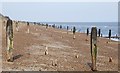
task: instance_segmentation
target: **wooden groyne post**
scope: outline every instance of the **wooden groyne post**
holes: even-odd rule
[[[18,22],[16,22],[16,30],[18,33],[19,29]]]
[[[6,40],[7,54],[7,61],[9,62],[13,62],[13,24],[12,20],[8,17],[8,19],[6,25]]]
[[[92,71],[96,71],[97,69],[96,65],[97,55],[97,28],[96,27],[92,27],[91,32],[91,38],[90,36],[91,42],[90,41],[91,49],[91,56],[92,64],[91,69]]]
[[[99,29],[98,32],[98,37],[100,37],[101,33],[101,29]]]
[[[60,25],[60,29],[62,29],[62,25]]]
[[[111,39],[111,28],[109,31],[108,38]]]
[[[29,33],[29,22],[27,22],[27,33]]]
[[[87,28],[87,37],[89,34],[89,28]]]
[[[101,37],[103,37],[102,34],[101,32]]]
[[[69,26],[67,26],[67,33],[68,35]]]
[[[46,30],[48,28],[48,24],[46,24]]]
[[[67,26],[67,32],[69,30],[69,26]]]
[[[76,29],[77,28],[73,27],[73,39],[75,39],[75,35]]]
[[[55,28],[55,24],[53,24],[52,27]]]

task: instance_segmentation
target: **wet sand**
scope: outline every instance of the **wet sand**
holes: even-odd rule
[[[6,62],[6,49],[5,30],[3,25],[2,28],[2,70],[5,71],[91,71],[91,63],[90,44],[90,36],[86,36],[86,34],[82,33],[76,33],[76,39],[73,39],[73,35],[72,32],[69,31],[67,35],[67,30],[63,30],[57,29],[50,27],[47,29],[46,30],[45,26],[34,25],[30,25],[30,33],[27,33],[27,27],[26,23],[19,23],[19,32],[16,31],[15,26],[14,29],[14,47],[13,54],[15,59],[13,63],[10,63]],[[118,42],[113,41],[109,42],[108,41],[110,40],[103,38],[98,38],[98,48],[97,67],[98,71],[117,71],[118,69]],[[45,56],[46,45],[48,48],[48,54],[46,55]],[[109,58],[111,57],[112,58],[112,62],[109,62]]]

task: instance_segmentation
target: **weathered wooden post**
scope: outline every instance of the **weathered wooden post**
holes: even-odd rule
[[[77,28],[73,27],[73,39],[75,39],[75,35],[76,29]]]
[[[48,24],[46,24],[46,30],[48,28]]]
[[[98,70],[97,69],[96,65],[97,55],[97,28],[96,27],[92,27],[91,32],[91,38],[90,36],[91,42],[90,41],[91,45],[91,52],[92,64],[92,68],[90,68],[94,71]]]
[[[100,37],[101,33],[101,29],[99,29],[98,32],[98,37]]]
[[[89,28],[87,28],[87,37],[89,34]]]
[[[29,22],[27,22],[27,33],[29,33]]]
[[[55,24],[53,24],[52,27],[55,28]]]
[[[45,46],[46,47],[45,51],[45,55],[48,55],[48,48],[49,47]]]
[[[35,25],[38,23],[34,22],[34,26]]]
[[[18,32],[19,31],[18,22],[16,22],[16,31]]]
[[[87,36],[89,35],[89,28],[87,28],[87,34],[86,32]],[[86,37],[85,41],[88,41],[88,37],[87,37]]]
[[[7,61],[9,62],[13,62],[13,24],[12,20],[8,17],[7,23],[6,26],[6,39],[7,53]]]
[[[69,26],[67,26],[67,30],[69,30]]]
[[[60,29],[62,29],[62,25],[60,25]]]
[[[110,28],[108,38],[111,39],[111,30]]]
[[[68,35],[69,26],[67,26],[67,33]]]
[[[101,36],[102,38],[102,33]]]

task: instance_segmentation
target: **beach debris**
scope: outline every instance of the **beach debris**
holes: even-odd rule
[[[97,69],[96,63],[97,57],[97,28],[96,27],[92,27],[91,32],[91,38],[90,36],[91,42],[91,52],[92,64],[91,69],[92,71],[96,71]]]
[[[78,53],[76,56],[75,54],[75,58],[79,58],[79,57]]]
[[[8,19],[6,25],[6,42],[7,46],[6,44],[7,48],[7,61],[9,62],[13,62],[13,24],[12,20],[8,17]]]
[[[107,41],[106,43],[108,44],[110,42]]]
[[[45,55],[48,55],[48,48],[49,47],[45,46],[46,47],[45,51]]]
[[[52,66],[57,66],[57,59],[53,60],[52,61]]]
[[[109,62],[112,62],[112,57],[109,57]]]
[[[87,37],[89,34],[89,28],[87,28]]]
[[[98,32],[98,37],[100,37],[101,33],[101,29],[99,29]]]
[[[88,41],[88,39],[85,39],[85,41]]]
[[[75,35],[76,29],[74,25],[73,30],[73,39],[75,39]]]

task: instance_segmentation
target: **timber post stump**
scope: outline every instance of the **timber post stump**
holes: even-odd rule
[[[8,19],[6,25],[6,40],[7,54],[7,61],[9,62],[13,62],[14,58],[13,60],[13,24],[12,20],[8,17]]]
[[[29,22],[27,22],[27,32],[28,34],[30,30],[29,29],[29,25],[30,27]]]
[[[110,28],[108,36],[109,40],[111,39],[111,30]]]
[[[89,28],[87,28],[87,37],[89,34]]]
[[[77,28],[73,27],[73,39],[75,39],[75,35],[76,29]]]
[[[98,32],[98,37],[100,37],[101,33],[101,29],[99,29]]]
[[[69,26],[67,26],[67,33],[68,35]]]
[[[92,27],[91,32],[91,38],[90,36],[91,42],[90,41],[91,49],[91,59],[92,63],[91,70],[93,71],[97,71],[96,63],[97,57],[97,28],[96,27]]]
[[[16,22],[16,30],[18,33],[19,29],[18,22]]]
[[[46,24],[46,30],[48,28],[48,24]]]

